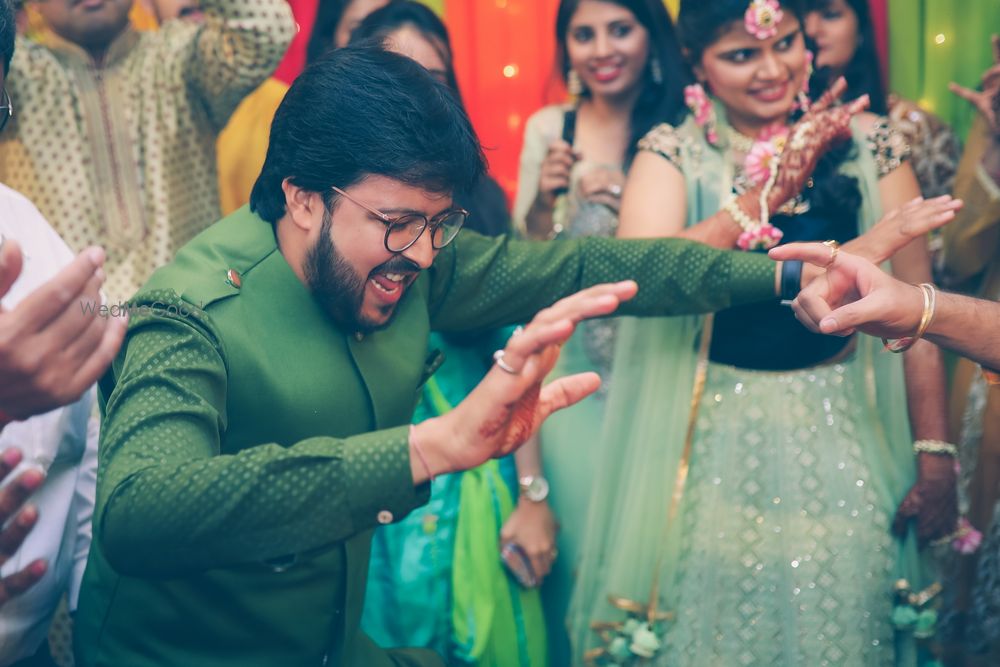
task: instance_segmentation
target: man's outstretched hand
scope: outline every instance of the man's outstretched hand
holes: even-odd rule
[[[413,427],[413,441],[426,456],[430,470],[433,475],[473,468],[491,458],[507,455],[526,441],[552,413],[576,403],[597,390],[601,384],[597,373],[582,373],[557,379],[544,386],[543,382],[557,361],[561,345],[569,338],[580,320],[612,314],[621,302],[633,298],[638,288],[634,281],[626,282],[593,286],[563,299],[537,314],[528,325],[509,339],[503,351],[502,363],[515,372],[508,372],[497,363],[468,397],[452,411]],[[424,481],[427,471],[414,463],[414,481]]]
[[[869,261],[842,251],[838,253],[833,263],[829,264],[831,253],[830,248],[820,243],[793,243],[772,249],[768,254],[773,260],[803,260],[825,271],[802,289],[792,306],[798,320],[812,331],[826,334],[849,335],[858,330],[873,336],[897,338],[911,335],[917,330],[923,309],[923,292],[919,287],[904,283],[887,274]]]

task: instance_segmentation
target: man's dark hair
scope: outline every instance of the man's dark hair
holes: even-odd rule
[[[9,71],[10,63],[14,52],[16,31],[17,30],[13,0],[0,0],[0,57],[3,60],[5,76]]]
[[[485,159],[475,133],[461,105],[452,92],[412,59],[373,47],[363,46],[337,50],[306,69],[294,82],[275,114],[265,163],[250,196],[251,209],[273,224],[284,215],[286,209],[282,181],[287,178],[295,185],[308,191],[322,193],[329,207],[335,198],[330,187],[348,188],[370,174],[388,177],[429,191],[445,193],[468,190],[485,170]]]

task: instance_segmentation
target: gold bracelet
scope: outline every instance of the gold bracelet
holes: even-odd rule
[[[925,453],[949,456],[953,458],[957,458],[959,453],[956,446],[945,441],[928,439],[914,441],[913,447],[915,452],[920,453]]]
[[[907,351],[919,340],[923,337],[933,320],[936,310],[936,288],[930,283],[923,283],[919,285],[924,297],[924,308],[917,331],[913,336],[892,340],[882,337],[884,348],[891,352],[898,353]]]

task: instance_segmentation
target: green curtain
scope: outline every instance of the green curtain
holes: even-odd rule
[[[889,0],[890,89],[932,111],[953,127],[960,138],[964,140],[975,114],[967,103],[953,95],[946,87],[952,80],[970,88],[978,85],[981,75],[992,62],[991,34],[1000,33],[1000,0]]]

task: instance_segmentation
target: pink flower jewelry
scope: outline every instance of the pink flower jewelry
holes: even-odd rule
[[[764,185],[771,175],[772,169],[776,166],[775,162],[781,155],[788,136],[788,128],[780,124],[775,124],[765,128],[761,132],[745,158],[744,169],[747,176],[755,185]]]
[[[744,15],[745,27],[748,33],[760,40],[765,40],[777,35],[777,27],[783,18],[783,13],[777,0],[753,0]]]
[[[705,130],[707,139],[712,146],[718,144],[718,138],[714,108],[706,92],[701,84],[693,84],[685,87],[684,92],[685,103],[691,111],[697,125]]]
[[[745,251],[768,250],[772,248],[778,244],[783,236],[783,232],[769,223],[764,223],[752,229],[742,232],[738,238],[737,243],[737,247]]]
[[[952,548],[961,554],[968,555],[976,552],[982,541],[982,533],[973,527],[966,517],[959,518],[958,526],[952,542]]]

